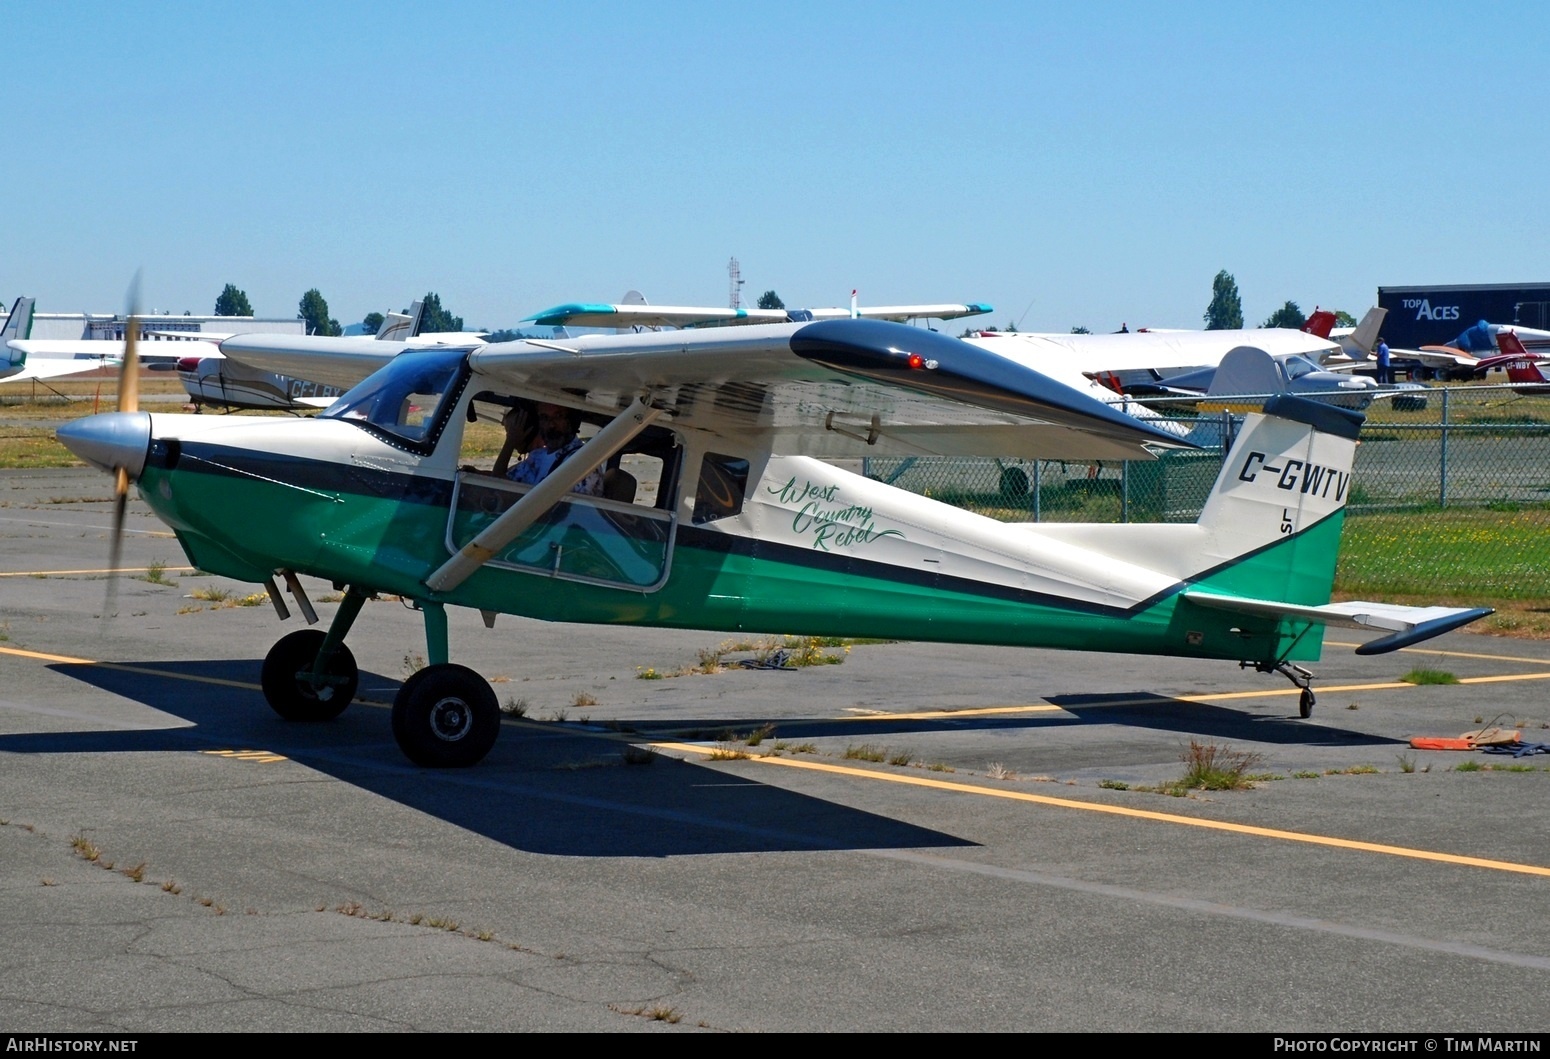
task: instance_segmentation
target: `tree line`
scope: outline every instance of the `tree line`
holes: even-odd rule
[[[298,306],[298,318],[305,322],[305,333],[309,335],[338,336],[344,333],[339,321],[331,316],[327,301],[316,287],[303,293]],[[463,317],[452,314],[444,308],[437,293],[428,291],[424,297],[420,331],[425,332],[460,332],[465,329]],[[214,310],[215,316],[254,316],[247,293],[228,282],[216,300]],[[386,318],[383,312],[370,312],[362,319],[362,327],[365,334],[376,334]],[[406,306],[399,313],[406,314],[410,311]]]
[[[1243,329],[1244,323],[1241,296],[1234,276],[1223,268],[1213,279],[1211,298],[1203,317],[1206,330]],[[318,289],[314,287],[303,294],[298,307],[298,317],[304,321],[307,335],[341,336],[343,330],[337,319],[330,316],[328,304]],[[464,330],[464,320],[443,308],[438,293],[428,291],[423,300],[421,332],[460,332]],[[228,282],[216,300],[215,316],[253,316],[253,310],[245,292]],[[1295,301],[1288,300],[1258,326],[1265,328],[1301,328],[1308,319]],[[376,334],[385,319],[385,313],[371,311],[362,320],[363,333]],[[757,300],[761,309],[783,309],[786,305],[772,288]],[[506,329],[490,333],[489,342],[509,341],[530,336],[519,330]],[[1336,313],[1336,326],[1354,327],[1357,321],[1350,313],[1339,309]],[[1084,334],[1091,333],[1085,326],[1072,326],[1071,333]],[[1009,322],[1005,330],[1017,331],[1015,323]]]

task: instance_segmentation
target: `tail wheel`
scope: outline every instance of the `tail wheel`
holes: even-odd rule
[[[393,734],[404,754],[417,765],[440,768],[472,766],[484,758],[495,744],[500,724],[499,706],[495,694],[483,678],[464,666],[443,663],[422,669],[405,682],[395,699],[392,715]]]
[[[337,717],[352,701],[358,688],[359,672],[352,654],[344,644],[339,644],[329,661],[322,684],[315,684],[309,677],[325,638],[325,632],[308,629],[291,633],[277,642],[266,657],[262,668],[261,683],[265,698],[278,715],[287,720],[300,721],[322,721]]]

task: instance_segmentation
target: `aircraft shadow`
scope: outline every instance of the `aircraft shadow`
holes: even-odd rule
[[[961,717],[927,718],[908,717],[817,719],[766,719],[775,728],[772,737],[787,740],[833,736],[838,732],[857,737],[917,734],[941,731],[1044,730],[1099,724],[1112,724],[1214,739],[1233,739],[1294,746],[1329,746],[1394,745],[1405,741],[1303,720],[1292,715],[1296,702],[1289,700],[1287,713],[1255,714],[1240,707],[1194,702],[1146,692],[1121,693],[1051,696],[1046,701],[1074,716],[1048,714],[976,714],[969,710]],[[735,720],[711,718],[677,719],[668,724],[657,720],[633,722],[642,733],[660,738],[675,735],[682,738],[715,739],[725,733],[746,734],[765,722],[742,717]]]
[[[0,752],[34,754],[265,750],[517,849],[550,855],[661,857],[714,853],[961,847],[975,844],[957,837],[733,775],[698,763],[656,756],[650,765],[629,765],[623,758],[627,738],[604,730],[551,724],[505,725],[494,750],[477,768],[425,771],[406,763],[391,735],[388,711],[357,703],[335,720],[314,725],[280,721],[255,690],[211,684],[212,679],[256,683],[258,665],[252,660],[123,663],[124,668],[55,664],[54,671],[187,721],[189,727],[0,736]],[[397,679],[362,671],[362,693],[376,700],[380,689],[397,689]],[[143,668],[196,679],[170,679],[134,670]]]

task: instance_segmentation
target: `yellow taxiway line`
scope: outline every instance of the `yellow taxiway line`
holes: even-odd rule
[[[1550,658],[1532,658],[1476,652],[1469,652],[1431,648],[1410,647],[1401,649],[1400,653],[1430,655],[1504,662],[1516,662],[1541,665],[1550,665]],[[1355,648],[1360,644],[1327,640],[1325,646]]]
[[[860,768],[792,758],[750,754],[749,759],[759,763],[1001,799],[1287,841],[1396,856],[1412,859],[1546,877],[1550,877],[1550,867],[1462,855],[1221,821],[1044,795],[917,776],[884,773]],[[649,744],[655,749],[706,755],[714,753],[717,748],[693,743],[654,743]]]
[[[890,774],[843,765],[750,753],[749,759],[758,763],[1000,799],[1308,844],[1402,857],[1410,859],[1546,877],[1550,877],[1550,867],[1476,857],[1165,813],[918,776]],[[162,670],[152,667],[119,664],[0,646],[0,653],[60,664],[96,666],[113,670],[260,691],[258,684]],[[978,711],[925,711],[914,714],[876,715],[877,719],[908,719],[1018,710],[1057,710],[1055,706],[999,707]],[[649,744],[653,749],[708,756],[718,748],[704,744],[656,741]],[[1481,683],[1550,678],[1550,672],[1466,678],[1460,683]],[[1320,690],[1374,690],[1416,687],[1407,683],[1377,683]],[[1258,693],[1227,693],[1179,698],[1186,702],[1248,697]],[[1129,700],[1142,704],[1156,699]]]
[[[69,656],[57,655],[16,648],[0,647],[0,654],[34,659],[59,664],[91,666],[105,669],[250,690],[261,690],[260,684],[207,676],[175,672],[142,665],[132,665],[100,661]]]
[[[25,577],[92,576],[119,574],[140,574],[149,573],[150,567],[82,569],[34,571],[0,571],[0,578]],[[181,573],[194,571],[193,566],[162,566],[161,571]]]

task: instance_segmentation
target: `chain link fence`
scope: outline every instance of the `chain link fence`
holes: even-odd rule
[[[1550,533],[1550,397],[1509,386],[1474,386],[1399,391],[1370,404],[1355,460],[1341,570],[1348,578],[1360,570],[1360,584],[1385,584],[1389,593],[1482,591],[1509,598],[1550,598],[1550,562],[1538,558]],[[1007,522],[1194,522],[1220,469],[1226,439],[1243,420],[1227,412],[1199,413],[1173,402],[1152,400],[1157,426],[1174,426],[1203,446],[1199,451],[1167,451],[1158,460],[1091,463],[927,457],[869,458],[863,470],[869,477]],[[1448,557],[1451,547],[1469,552],[1468,576]],[[1428,534],[1416,534],[1416,518],[1427,519]],[[1255,404],[1257,399],[1234,397],[1234,403]]]

